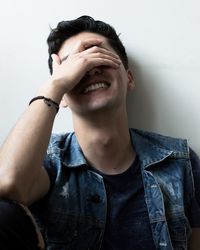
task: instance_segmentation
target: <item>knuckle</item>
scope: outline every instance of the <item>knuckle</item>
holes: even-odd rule
[[[84,64],[88,62],[88,59],[84,57],[81,57],[80,60],[81,63]]]
[[[80,47],[81,46],[84,44],[83,41],[84,40],[78,40],[77,43]]]
[[[93,52],[99,51],[99,47],[97,46],[92,46],[92,48],[91,48]]]
[[[101,53],[99,52],[97,52],[97,57],[101,57]]]
[[[75,47],[74,48],[74,49],[79,51],[79,48],[80,50],[83,46],[83,41],[82,40],[78,40],[76,43]]]

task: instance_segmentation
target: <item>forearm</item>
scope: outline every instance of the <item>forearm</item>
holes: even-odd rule
[[[48,107],[43,100],[36,100],[26,110],[10,134],[0,150],[0,197],[7,196],[16,198],[19,201],[27,200],[28,193],[30,193],[32,197],[27,202],[32,202],[47,191],[49,185],[47,173],[41,170],[43,160],[49,140],[56,112],[55,107]],[[53,73],[48,82],[41,87],[38,95],[50,98],[59,104],[64,94],[69,95],[72,90],[78,85],[83,77],[93,68],[102,66],[111,67],[115,69],[119,68],[121,61],[114,51],[99,47],[104,42],[97,38],[80,40],[74,47],[71,52],[64,61],[61,61],[58,55],[52,54],[53,64]],[[66,57],[66,52],[64,51],[62,55]]]
[[[29,192],[40,174],[43,160],[48,144],[51,133],[56,111],[54,107],[48,107],[43,100],[37,100],[27,107],[27,108],[1,147],[0,152],[0,196],[10,196],[10,195],[19,200],[18,196],[23,196],[25,192]],[[45,86],[39,93],[39,95],[43,95],[59,101],[61,95],[57,93],[52,88],[48,88]],[[17,192],[13,194],[8,192]]]

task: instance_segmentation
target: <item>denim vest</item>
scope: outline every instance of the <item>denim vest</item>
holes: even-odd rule
[[[63,135],[52,135],[45,161],[45,166],[53,179],[51,189],[46,198],[46,206],[43,207],[44,212],[37,215],[40,224],[44,231],[48,250],[54,249],[59,250],[96,250],[100,249],[106,222],[107,204],[106,193],[102,176],[90,170],[81,150],[74,133],[70,133]],[[194,188],[192,172],[189,156],[189,149],[186,140],[177,139],[134,129],[130,129],[130,134],[133,146],[139,158],[145,193],[145,199],[147,206],[152,233],[155,244],[155,249],[164,250],[172,250],[187,249],[187,240],[190,234],[191,229],[187,218],[185,214],[190,207],[191,202],[194,197]]]

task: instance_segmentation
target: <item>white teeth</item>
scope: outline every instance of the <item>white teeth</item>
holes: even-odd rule
[[[103,88],[108,88],[108,84],[104,83],[97,83],[93,84],[84,89],[83,93],[85,94],[91,91],[98,90],[96,89]]]

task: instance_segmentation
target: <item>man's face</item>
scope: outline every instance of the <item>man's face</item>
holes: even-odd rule
[[[118,69],[112,67],[104,66],[99,66],[88,71],[85,75],[80,81],[69,93],[64,95],[64,100],[74,114],[83,115],[89,114],[93,112],[101,111],[107,109],[115,109],[118,107],[125,107],[126,103],[126,98],[127,90],[132,89],[134,86],[132,76],[129,70],[125,70],[123,64],[121,63]],[[86,32],[82,32],[66,40],[61,47],[58,54],[61,60],[71,53],[76,43],[88,39],[99,38],[103,41],[100,46],[101,47],[116,53],[110,45],[105,37],[95,33]]]

